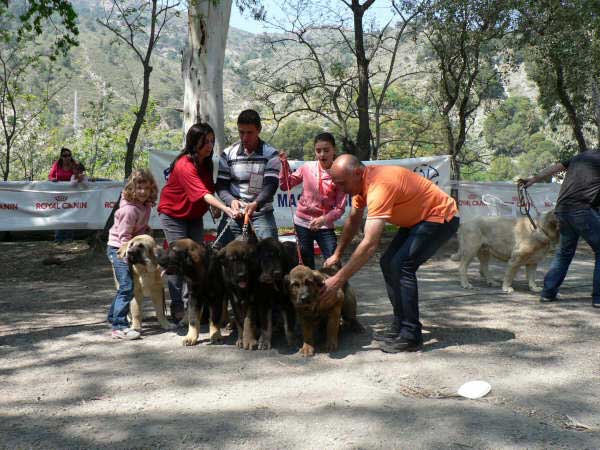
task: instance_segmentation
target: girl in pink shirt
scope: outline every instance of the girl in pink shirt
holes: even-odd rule
[[[114,277],[118,284],[117,293],[110,307],[108,314],[108,320],[112,325],[112,338],[130,340],[139,338],[141,333],[130,328],[127,315],[134,292],[133,280],[128,262],[118,256],[119,248],[137,235],[149,233],[149,220],[152,207],[155,203],[158,193],[158,187],[150,171],[146,169],[138,169],[132,173],[123,190],[119,207],[114,216],[114,225],[110,228],[107,249],[107,255],[113,267]]]
[[[302,183],[303,188],[294,217],[294,225],[300,247],[302,259],[304,264],[314,269],[314,240],[318,244],[325,259],[333,254],[337,245],[337,241],[334,230],[334,222],[343,215],[346,204],[346,194],[333,183],[328,171],[335,157],[336,149],[335,138],[329,133],[325,132],[317,135],[314,140],[316,161],[307,162],[291,174],[286,154],[281,152],[280,157],[284,166],[280,172],[280,189],[286,190]]]

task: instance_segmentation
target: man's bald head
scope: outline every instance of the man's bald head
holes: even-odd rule
[[[344,154],[337,157],[334,161],[330,170],[330,174],[334,183],[338,186],[345,192],[352,195],[356,194],[360,192],[362,175],[364,168],[364,166],[356,156],[349,154]]]

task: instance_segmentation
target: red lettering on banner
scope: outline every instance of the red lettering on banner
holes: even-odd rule
[[[459,200],[458,204],[459,206],[476,207],[487,207],[487,206],[483,201],[479,200]]]
[[[108,201],[106,202],[104,202],[104,208],[107,209],[111,209],[115,207],[116,202]]]
[[[65,202],[61,203],[55,202],[50,203],[46,202],[39,202],[35,204],[35,209],[38,210],[64,209],[87,209],[89,203],[85,202]]]
[[[18,204],[16,203],[0,203],[0,209],[5,210],[18,210]]]

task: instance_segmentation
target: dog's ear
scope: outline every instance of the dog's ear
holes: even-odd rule
[[[316,284],[321,287],[325,284],[325,278],[323,274],[318,271],[314,270],[311,272],[313,273],[313,277],[315,281]]]

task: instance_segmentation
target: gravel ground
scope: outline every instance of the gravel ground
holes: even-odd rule
[[[0,243],[0,263],[3,273],[0,289],[0,448],[274,448],[344,449],[349,448],[513,448],[600,448],[600,339],[600,311],[590,307],[593,257],[585,247],[578,252],[562,291],[565,301],[541,305],[526,289],[524,271],[518,275],[514,294],[504,294],[479,282],[476,263],[471,265],[471,276],[480,290],[467,292],[459,287],[456,262],[449,261],[450,246],[421,268],[419,273],[422,317],[427,336],[424,352],[392,355],[380,352],[371,334],[391,321],[391,311],[376,258],[351,280],[359,299],[359,318],[368,329],[364,335],[342,332],[340,351],[307,359],[288,349],[280,336],[271,351],[241,351],[230,344],[215,346],[206,344],[207,332],[201,335],[203,341],[195,347],[183,347],[177,332],[163,332],[152,318],[146,321],[142,340],[129,342],[110,340],[105,315],[114,294],[111,270],[105,255],[90,255],[82,241],[58,247],[48,242]],[[484,399],[468,400],[455,396],[456,389],[465,382],[479,379],[488,381],[493,389]],[[47,266],[41,262],[51,253],[63,264]],[[491,266],[500,280],[504,265]],[[537,270],[540,283],[549,259]]]

